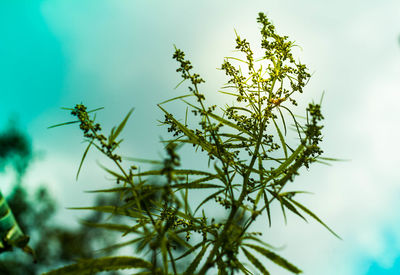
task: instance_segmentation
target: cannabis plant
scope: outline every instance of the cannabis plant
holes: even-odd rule
[[[291,52],[294,45],[287,37],[277,34],[274,26],[262,12],[256,20],[261,26],[261,46],[265,54],[259,59],[255,59],[249,43],[236,34],[236,48],[245,58],[225,58],[221,68],[229,78],[223,94],[234,99],[235,104],[223,107],[208,104],[199,86],[205,81],[194,72],[190,61],[186,60],[184,52],[176,48],[173,57],[179,64],[177,71],[189,85],[188,93],[163,102],[158,105],[164,115],[162,122],[171,134],[170,140],[164,141],[166,154],[157,169],[142,169],[136,164],[126,163],[117,150],[122,140],[118,138],[131,115],[132,109],[117,127],[113,128],[108,136],[103,135],[100,123],[96,123],[92,113],[98,109],[89,111],[85,105],[79,104],[69,109],[76,120],[58,125],[78,123],[88,144],[79,167],[78,175],[87,152],[93,146],[114,162],[116,170],[104,167],[120,186],[96,192],[118,193],[122,203],[119,207],[115,205],[80,208],[123,216],[134,222],[135,225],[106,223],[91,225],[109,230],[124,232],[122,236],[131,235],[132,239],[115,247],[135,244],[138,257],[122,256],[80,260],[74,264],[46,274],[93,274],[101,271],[137,268],[136,274],[269,274],[267,267],[271,262],[295,274],[301,273],[300,269],[276,253],[273,247],[263,241],[251,225],[265,213],[266,221],[271,226],[271,207],[273,203],[279,204],[286,219],[286,210],[302,218],[307,214],[319,222],[337,237],[320,219],[296,199],[300,191],[288,191],[284,188],[292,182],[302,167],[309,168],[310,164],[321,158],[322,116],[319,104],[310,103],[306,109],[301,123],[291,111],[296,104],[295,95],[302,92],[310,76],[305,65],[296,61]],[[197,155],[203,153],[208,169],[188,168],[181,163],[179,148],[190,144]],[[178,101],[186,106],[185,118],[178,118],[165,106],[172,101]],[[207,192],[199,205],[194,205],[193,198]],[[218,206],[225,215],[223,219],[216,217],[214,208]],[[289,123],[285,120],[290,120],[295,136],[290,136],[287,130]],[[159,184],[149,184],[151,177],[159,179]],[[240,67],[240,63],[245,66],[244,71]]]

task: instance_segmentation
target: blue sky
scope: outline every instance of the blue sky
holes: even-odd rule
[[[259,39],[256,17],[258,12],[263,11],[269,16],[281,34],[286,34],[302,48],[295,51],[299,59],[309,67],[313,75],[304,95],[299,99],[301,107],[311,100],[318,100],[324,90],[323,111],[326,119],[324,149],[328,156],[352,160],[329,166],[315,165],[295,180],[296,188],[314,192],[302,200],[343,237],[343,241],[337,240],[318,224],[290,218],[287,227],[278,218],[272,228],[268,229],[264,220],[258,221],[257,226],[266,230],[266,241],[278,246],[287,245],[282,254],[304,269],[304,275],[335,274],[351,275],[396,274],[400,268],[400,217],[397,210],[400,206],[400,182],[397,175],[400,149],[396,145],[400,137],[398,103],[400,99],[400,3],[396,1],[272,1],[161,1],[94,0],[73,1],[69,0],[0,2],[0,126],[5,125],[10,115],[17,114],[22,128],[31,135],[35,149],[45,152],[45,158],[33,164],[25,178],[32,187],[45,182],[63,207],[91,204],[91,197],[82,191],[111,185],[97,165],[96,160],[107,163],[95,152],[89,156],[78,183],[74,178],[85,144],[81,143],[80,131],[72,127],[47,130],[48,126],[71,119],[67,113],[59,109],[83,102],[90,107],[106,107],[97,116],[108,128],[120,121],[130,108],[135,107],[132,119],[126,129],[123,151],[128,155],[146,158],[157,158],[161,148],[158,142],[163,130],[155,124],[162,115],[155,104],[185,91],[173,89],[179,81],[175,63],[172,59],[173,43],[185,51],[195,67],[205,80],[204,90],[210,101],[223,102],[223,98],[215,92],[226,82],[224,74],[217,70],[225,56],[233,56],[235,28],[241,37],[246,37],[257,51]],[[65,209],[59,220],[71,225],[79,215]],[[271,266],[271,274],[288,274],[278,268]]]

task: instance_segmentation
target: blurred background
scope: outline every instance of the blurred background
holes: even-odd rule
[[[257,12],[264,12],[273,21],[280,35],[287,35],[299,45],[295,50],[296,57],[307,65],[312,75],[303,95],[297,97],[299,104],[297,113],[301,114],[309,101],[319,101],[325,91],[322,107],[325,120],[323,148],[326,156],[351,160],[344,162],[336,162],[329,166],[315,164],[296,178],[293,189],[310,191],[315,195],[306,195],[300,200],[318,215],[344,239],[339,241],[319,224],[290,217],[286,226],[277,211],[272,227],[268,229],[267,220],[260,218],[257,222],[257,231],[263,231],[266,242],[285,247],[280,253],[301,268],[307,275],[330,274],[357,275],[398,274],[400,267],[400,182],[397,170],[400,164],[399,130],[400,70],[400,3],[396,1],[336,1],[332,2],[302,1],[168,1],[87,0],[78,2],[66,0],[19,0],[0,2],[0,190],[8,199],[20,222],[32,236],[34,243],[56,250],[42,255],[50,255],[30,274],[70,262],[78,251],[60,257],[61,248],[73,240],[86,239],[94,248],[102,246],[83,234],[90,232],[78,225],[78,219],[100,219],[86,212],[65,209],[69,207],[89,206],[96,203],[96,197],[83,191],[109,187],[113,184],[96,162],[108,165],[107,161],[94,151],[90,152],[84,164],[78,182],[75,177],[85,146],[79,129],[74,125],[51,129],[46,127],[71,120],[70,112],[59,109],[83,103],[91,109],[106,107],[96,115],[107,131],[120,122],[131,107],[136,108],[124,132],[123,155],[157,160],[163,152],[160,138],[167,137],[165,128],[158,126],[163,117],[156,104],[172,97],[185,94],[185,87],[173,89],[180,81],[176,63],[172,58],[174,44],[185,52],[199,74],[207,81],[201,88],[210,101],[223,104],[226,100],[217,91],[228,81],[219,69],[225,56],[233,56],[235,32],[249,41],[255,53],[261,56],[259,28],[256,22]],[[0,256],[0,268],[25,268],[12,261],[12,254]],[[289,274],[271,264],[269,268],[272,274]]]

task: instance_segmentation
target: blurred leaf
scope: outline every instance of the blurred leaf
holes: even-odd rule
[[[258,261],[258,259],[248,251],[244,248],[242,246],[242,250],[247,258],[261,273],[265,275],[269,275],[270,274],[260,261]]]
[[[265,248],[256,245],[250,244],[243,244],[246,246],[251,248],[255,250],[276,264],[280,266],[293,273],[298,274],[303,272],[285,259],[269,250]]]
[[[190,275],[195,274],[195,271],[200,262],[204,255],[209,245],[209,243],[205,245],[203,245],[202,249],[197,255],[183,274],[184,275]]]
[[[123,256],[119,256],[117,257],[107,257],[92,259],[79,260],[77,264],[74,264],[58,269],[42,274],[43,275],[77,275],[75,274],[84,275],[88,275],[103,271],[107,271],[124,269],[141,268],[151,268],[151,263],[139,258]]]

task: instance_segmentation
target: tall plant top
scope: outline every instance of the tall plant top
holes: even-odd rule
[[[114,247],[136,244],[137,253],[142,256],[110,257],[86,260],[48,273],[53,274],[91,274],[99,271],[132,268],[141,269],[134,274],[256,274],[269,274],[267,267],[270,261],[295,274],[301,273],[300,269],[274,252],[274,248],[260,238],[261,232],[253,232],[251,226],[255,220],[265,213],[267,223],[271,226],[271,203],[279,203],[286,221],[286,210],[304,219],[304,214],[310,215],[336,236],[318,217],[294,198],[302,191],[284,191],[285,186],[293,181],[300,168],[318,160],[323,152],[320,148],[322,115],[319,104],[308,104],[303,124],[299,122],[291,111],[293,105],[297,105],[294,97],[297,92],[301,94],[310,76],[305,65],[295,61],[291,51],[294,44],[285,36],[277,35],[275,28],[263,13],[259,13],[257,21],[261,26],[261,47],[265,52],[263,58],[255,59],[249,43],[236,34],[236,48],[245,58],[226,58],[221,67],[229,79],[222,93],[237,100],[236,105],[220,108],[216,105],[209,105],[200,89],[203,79],[193,71],[193,67],[181,50],[176,48],[173,57],[179,64],[178,70],[184,80],[189,82],[188,93],[163,102],[158,105],[165,115],[163,123],[172,135],[171,139],[165,142],[166,158],[162,161],[150,161],[159,164],[159,169],[142,170],[136,165],[128,165],[116,151],[122,140],[118,138],[132,112],[132,109],[118,127],[114,127],[108,137],[101,133],[101,127],[94,119],[84,105],[78,104],[70,111],[78,120],[61,124],[79,123],[88,144],[79,167],[78,174],[89,148],[94,146],[115,163],[117,171],[103,167],[121,186],[96,192],[119,193],[122,205],[79,208],[121,215],[127,217],[127,224],[93,224],[93,226],[119,231],[132,237],[127,241]],[[180,168],[181,162],[178,148],[185,144],[193,145],[196,154],[206,154],[210,168],[205,170]],[[181,119],[174,116],[165,105],[171,101],[179,101],[186,105],[186,117]],[[298,137],[297,143],[287,141],[287,123],[284,118],[289,117]],[[219,219],[207,211],[208,206],[218,204],[226,214],[225,219]],[[193,197],[199,189],[209,192],[193,211]],[[246,65],[247,74],[232,64],[232,60]],[[260,255],[268,261],[261,260]]]

